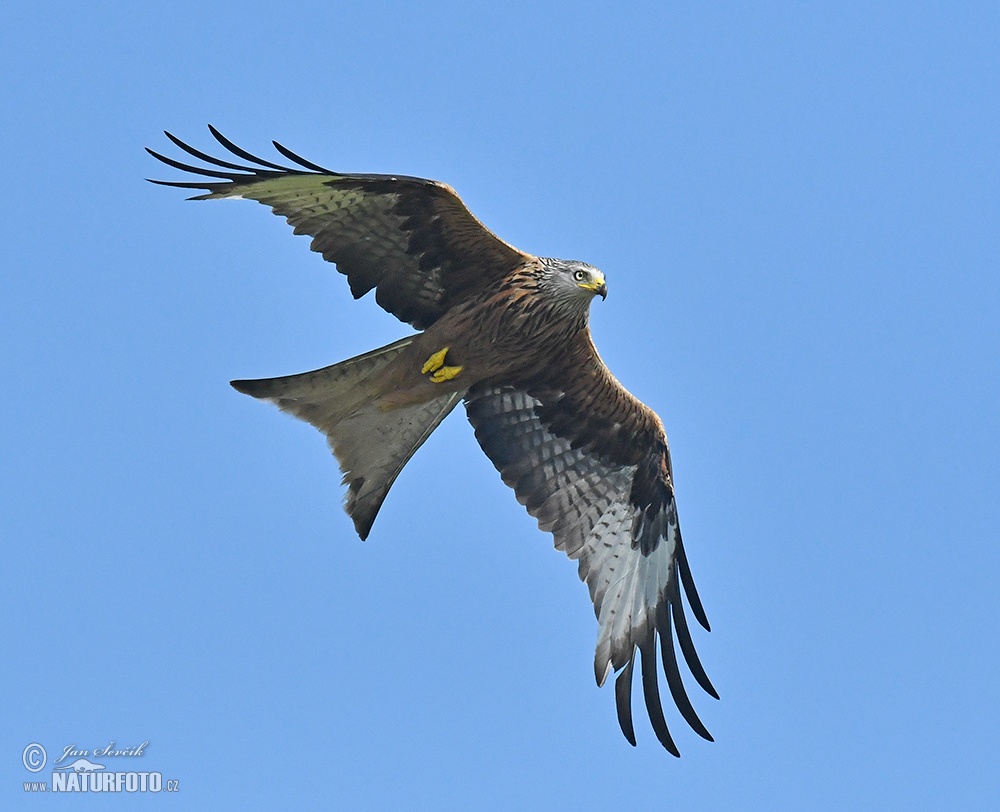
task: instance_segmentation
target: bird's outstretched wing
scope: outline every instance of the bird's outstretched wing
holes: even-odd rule
[[[498,238],[471,213],[452,188],[440,182],[403,176],[335,173],[306,160],[274,141],[275,148],[297,167],[288,167],[251,155],[210,127],[212,134],[227,150],[246,163],[236,163],[203,153],[166,132],[173,144],[210,167],[192,166],[147,149],[151,155],[172,167],[214,180],[152,181],[158,184],[205,191],[192,199],[247,198],[266,205],[292,225],[296,233],[312,236],[311,247],[347,276],[353,296],[359,298],[374,288],[377,303],[402,321],[424,330],[458,301],[494,282],[531,257]]]
[[[675,506],[666,438],[659,418],[613,379],[586,334],[558,373],[551,371],[543,383],[525,382],[524,387],[477,385],[466,396],[466,409],[480,445],[543,531],[553,532],[556,547],[579,562],[579,576],[587,583],[600,625],[594,671],[600,686],[612,670],[620,672],[615,684],[619,724],[627,739],[635,745],[631,711],[631,685],[635,655],[639,652],[644,700],[655,734],[667,751],[679,755],[664,718],[657,682],[656,641],[670,693],[681,715],[700,736],[712,738],[694,711],[683,684],[674,646],[675,639],[692,675],[705,691],[718,698],[696,653],[684,611],[681,590],[702,627],[710,628],[685,558]]]

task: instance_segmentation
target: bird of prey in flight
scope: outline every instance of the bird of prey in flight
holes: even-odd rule
[[[388,490],[410,457],[461,400],[482,449],[543,531],[552,532],[556,547],[578,562],[580,578],[588,585],[599,625],[594,668],[599,686],[614,671],[618,722],[629,743],[636,744],[631,707],[633,669],[638,651],[644,700],[655,736],[670,753],[679,755],[663,715],[658,684],[657,648],[673,703],[695,732],[711,741],[683,686],[674,640],[696,682],[714,698],[718,696],[695,652],[681,594],[704,629],[710,627],[692,579],[679,528],[667,440],[660,418],[618,382],[598,356],[588,327],[591,300],[608,292],[601,271],[583,262],[539,257],[520,251],[492,234],[466,207],[452,188],[437,181],[394,175],[346,174],[330,171],[272,142],[291,167],[255,157],[210,128],[217,141],[240,162],[211,156],[166,133],[172,143],[204,165],[190,165],[148,150],[155,158],[194,177],[157,183],[202,191],[192,199],[242,198],[259,201],[311,239],[311,247],[345,275],[355,299],[374,289],[377,304],[419,332],[388,345],[320,370],[278,378],[232,381],[238,391],[270,402],[324,432],[344,474],[345,507],[362,539],[366,538]]]

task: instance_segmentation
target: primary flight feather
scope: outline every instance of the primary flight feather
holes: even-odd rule
[[[483,450],[542,530],[552,532],[556,547],[579,562],[579,577],[587,583],[600,627],[594,665],[599,686],[614,671],[618,719],[625,737],[635,745],[631,711],[631,676],[638,651],[644,701],[656,737],[667,750],[678,756],[659,699],[657,651],[675,706],[697,734],[712,740],[686,694],[673,644],[675,640],[692,675],[705,692],[718,697],[696,653],[684,610],[682,591],[701,626],[710,628],[693,582],[680,535],[666,434],[657,415],[628,392],[605,367],[592,342],[588,325],[591,300],[608,292],[601,271],[583,262],[537,257],[520,251],[488,231],[447,184],[412,177],[333,173],[273,143],[292,168],[256,157],[210,128],[216,139],[243,163],[211,157],[166,133],[175,146],[209,166],[190,165],[148,150],[158,160],[203,179],[152,182],[202,191],[192,199],[245,198],[265,204],[312,241],[311,246],[346,276],[355,299],[374,289],[377,304],[421,332],[330,367],[287,377],[231,382],[238,391],[263,399],[319,428],[326,435],[348,485],[344,507],[364,540],[388,491],[408,459],[461,400]]]

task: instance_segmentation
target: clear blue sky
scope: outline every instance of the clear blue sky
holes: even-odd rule
[[[1000,243],[1000,15],[994,2],[619,4],[302,3],[180,3],[7,3],[0,12],[0,150],[3,157],[0,446],[0,708],[0,807],[44,810],[59,799],[24,794],[23,747],[37,741],[49,751],[150,742],[139,764],[180,782],[178,795],[62,798],[58,808],[291,809],[1000,809],[997,680]],[[208,122],[253,151],[266,152],[273,137],[312,160],[345,171],[404,173],[447,180],[503,238],[530,252],[586,260],[606,271],[611,296],[593,307],[593,333],[606,363],[668,426],[688,554],[714,629],[695,640],[723,700],[695,699],[717,743],[703,742],[670,715],[683,759],[664,753],[637,705],[638,749],[619,734],[611,688],[596,689],[591,666],[597,627],[584,585],[501,482],[456,411],[398,479],[367,543],[359,542],[341,508],[340,475],[318,432],[229,389],[229,379],[302,372],[391,341],[408,331],[369,300],[353,301],[342,278],[264,208],[246,202],[192,203],[141,178],[169,176],[141,148],[169,149],[162,128],[209,149]]]

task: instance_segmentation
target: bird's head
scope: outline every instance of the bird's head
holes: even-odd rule
[[[595,295],[600,295],[602,299],[606,298],[608,290],[604,275],[600,270],[589,264],[574,260],[544,259],[543,262],[547,270],[546,287],[561,300],[569,304],[586,307]]]

